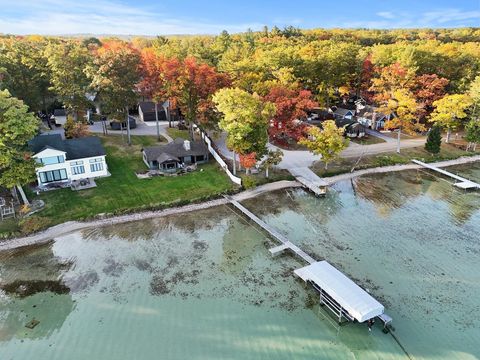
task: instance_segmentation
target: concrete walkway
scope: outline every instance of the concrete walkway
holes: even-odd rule
[[[268,144],[268,148],[272,150],[279,149],[282,151],[283,155],[282,161],[277,166],[277,168],[289,170],[296,168],[309,168],[313,163],[321,160],[320,156],[312,154],[310,151],[302,150],[289,150],[281,149],[272,144]],[[395,139],[389,138],[391,141],[387,141],[383,143],[367,145],[362,145],[352,142],[349,145],[340,155],[341,157],[348,158],[357,157],[396,151],[397,144]],[[229,159],[233,159],[233,153],[225,146],[226,134],[224,133],[214,139],[215,143],[223,155]],[[414,139],[402,140],[400,144],[401,149],[410,148],[421,146],[425,143],[425,138],[418,138]]]
[[[340,181],[347,180],[357,177],[370,174],[374,174],[394,172],[406,170],[418,169],[422,169],[423,166],[416,164],[410,164],[398,165],[379,167],[366,169],[355,171],[351,173],[347,173],[325,178],[323,179],[331,185],[335,183]],[[430,163],[430,165],[434,165],[437,167],[445,167],[464,164],[480,161],[480,155],[474,155],[476,156],[462,157],[457,159],[438,162],[434,163]]]

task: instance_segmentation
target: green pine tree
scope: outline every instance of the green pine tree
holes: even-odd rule
[[[425,144],[425,149],[429,152],[433,154],[437,154],[440,152],[441,144],[442,137],[441,136],[440,128],[437,126],[433,126],[430,131],[428,135],[427,140]]]

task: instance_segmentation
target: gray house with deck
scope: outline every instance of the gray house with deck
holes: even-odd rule
[[[158,170],[166,172],[175,172],[182,168],[186,165],[206,163],[209,159],[209,154],[208,149],[202,141],[191,141],[178,138],[171,143],[161,146],[153,146],[142,149],[143,159],[146,165],[152,170]]]

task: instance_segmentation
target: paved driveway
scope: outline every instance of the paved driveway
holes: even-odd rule
[[[396,151],[397,143],[395,139],[388,138],[394,141],[389,141],[382,143],[367,145],[361,145],[350,141],[349,147],[341,153],[341,157],[350,158],[383,153],[394,152]],[[309,167],[315,162],[321,160],[321,156],[315,155],[308,151],[300,150],[288,150],[280,149],[283,154],[282,160],[277,167],[281,169],[291,169]],[[225,142],[227,134],[223,133],[221,135],[214,138],[215,143],[223,155],[229,159],[233,159],[233,154],[226,146]],[[425,138],[416,138],[418,139],[401,140],[401,148],[409,148],[421,146],[425,143]],[[279,148],[272,144],[268,144],[268,148],[274,150]]]
[[[136,129],[131,129],[131,135],[139,135],[143,136],[148,135],[156,136],[157,134],[156,125],[155,121],[146,123],[141,121],[137,119],[136,123],[137,125]],[[168,122],[160,121],[160,134],[168,140],[169,143],[174,140],[168,135],[167,130],[168,126]],[[94,124],[89,126],[90,132],[95,133],[103,133],[102,124],[101,122],[95,122]],[[122,132],[119,130],[112,130],[107,123],[108,129],[108,133],[116,134],[120,134]],[[126,130],[123,131],[126,133]]]

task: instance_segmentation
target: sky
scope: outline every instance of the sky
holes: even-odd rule
[[[264,25],[282,28],[290,25],[301,28],[422,28],[480,27],[480,0],[315,0],[214,0],[208,1],[198,0],[22,0],[0,0],[0,33],[56,35],[83,34],[150,35],[191,34],[217,34],[224,29],[232,33],[245,31],[249,28],[259,31]]]

